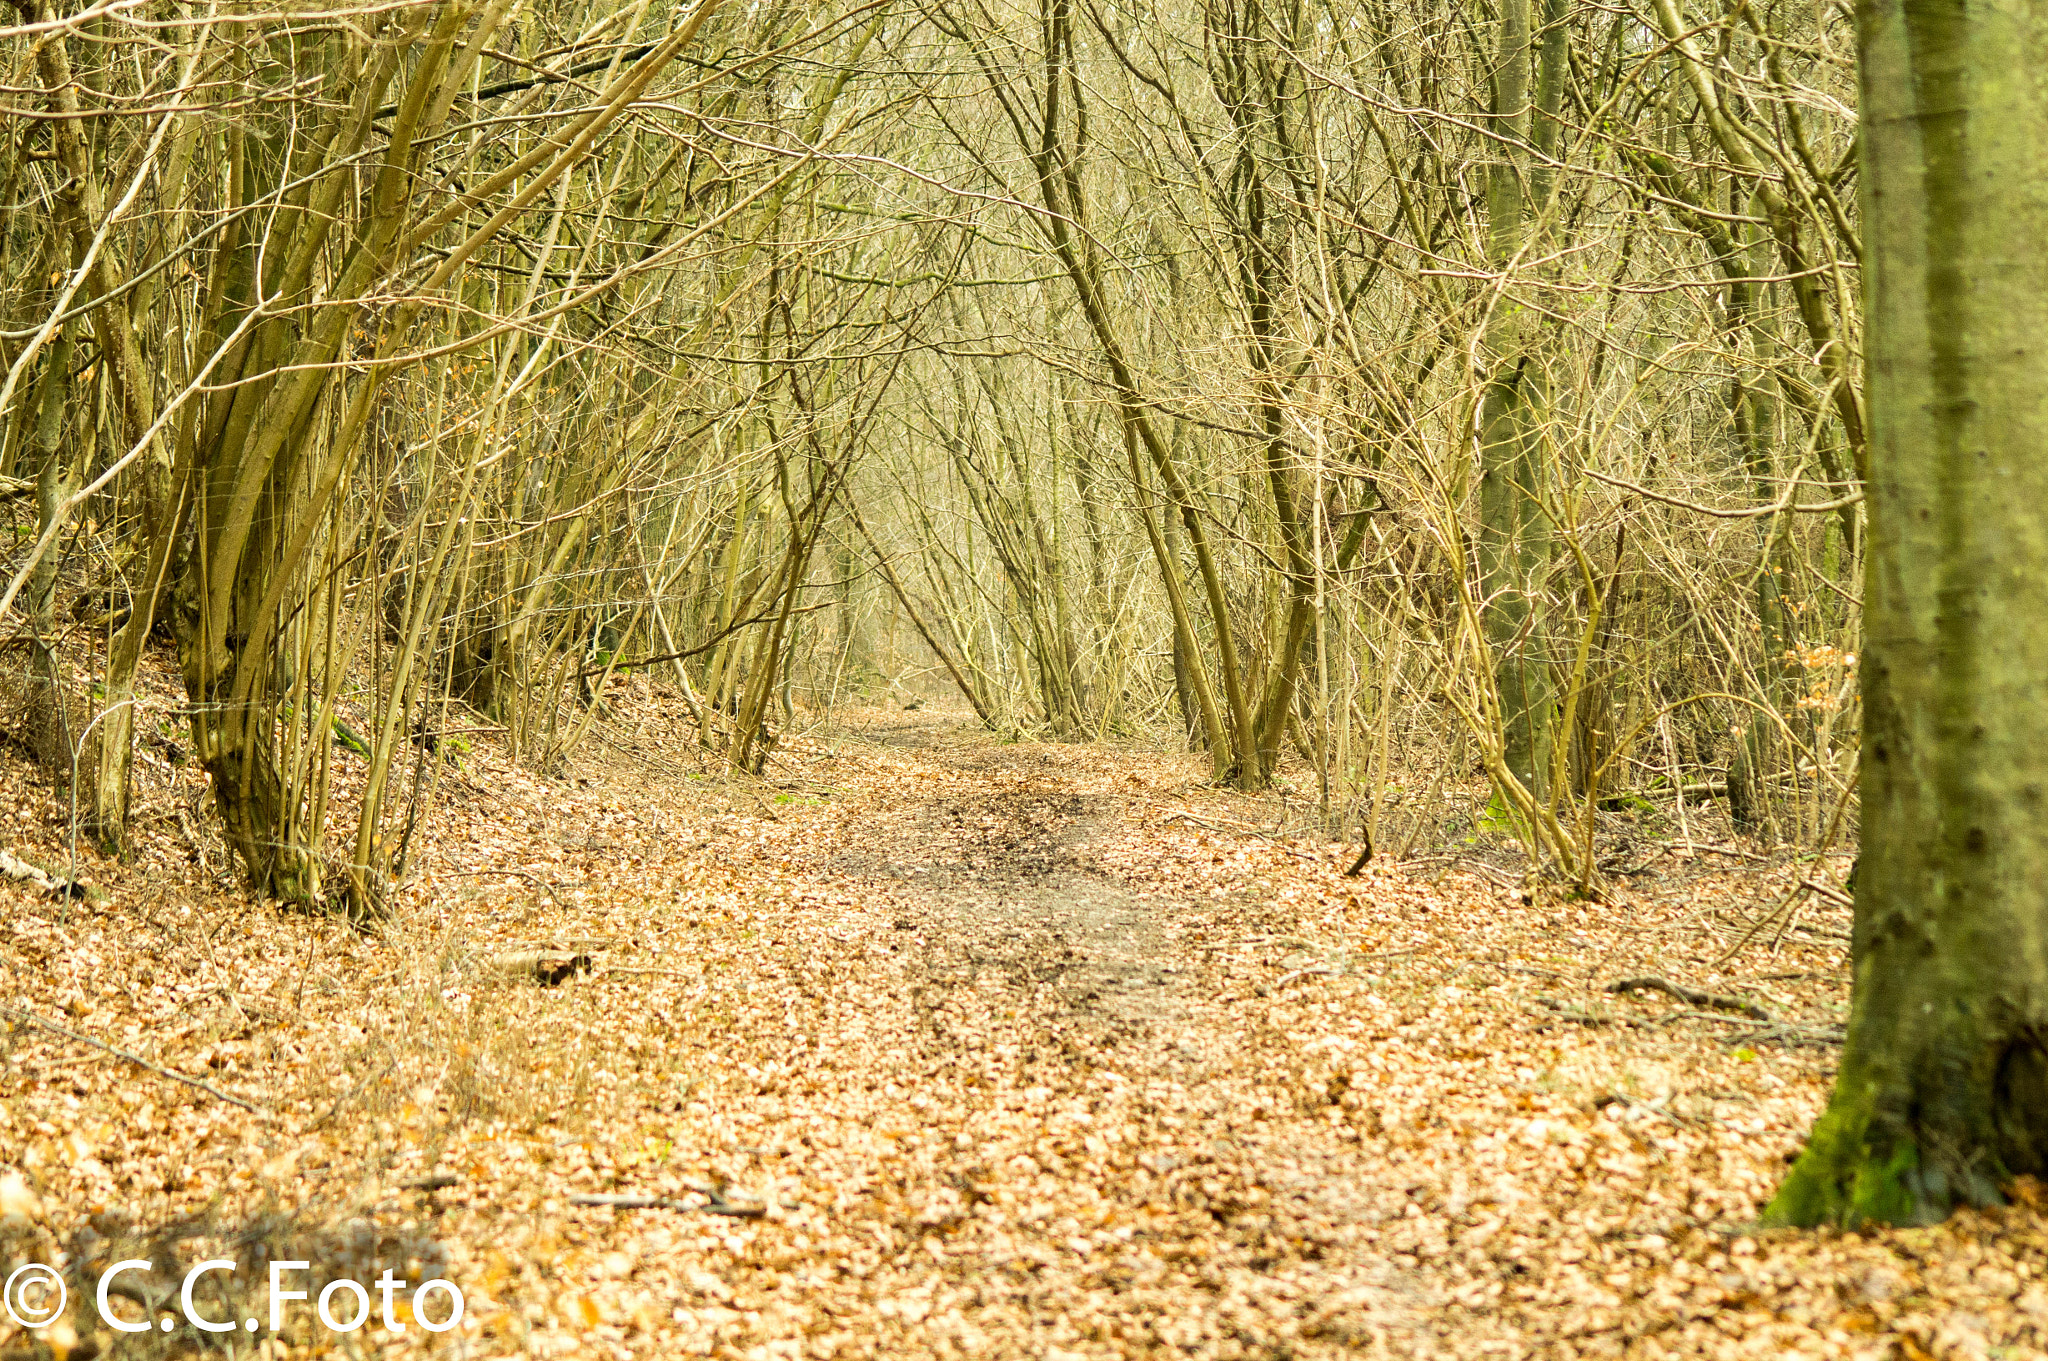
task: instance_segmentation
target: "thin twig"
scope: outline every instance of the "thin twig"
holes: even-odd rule
[[[1845,1041],[1845,1030],[1837,1028],[1821,1029],[1779,1023],[1762,1030],[1729,1037],[1725,1042],[1731,1044],[1750,1044],[1769,1043],[1791,1048],[1805,1047],[1820,1048],[1840,1047]]]
[[[1702,1021],[1732,1026],[1753,1024],[1753,1018],[1726,1014],[1712,1011],[1688,1009],[1671,1012],[1656,1019],[1656,1023],[1661,1025],[1684,1020]]]
[[[1562,982],[1566,975],[1551,970],[1513,963],[1499,962],[1489,962],[1489,967],[1511,972],[1521,973]]]
[[[1236,825],[1228,825],[1207,820],[1186,812],[1176,812],[1163,819],[1163,823],[1183,822],[1219,833],[1255,836],[1269,840],[1274,838],[1275,834],[1252,824],[1233,821]]]
[[[619,1210],[632,1209],[662,1209],[705,1213],[740,1218],[760,1218],[766,1214],[766,1206],[735,1205],[714,1194],[706,1204],[694,1204],[674,1198],[646,1195],[580,1194],[568,1197],[572,1206],[601,1207]]]
[[[1854,908],[1854,898],[1829,885],[1809,878],[1803,878],[1799,881],[1800,886],[1839,905]]]
[[[1717,508],[1658,493],[1624,480],[1587,469],[1585,474],[1597,481],[1641,495],[1649,499],[1698,513],[1725,519],[1747,519],[1775,515],[1782,512],[1809,513],[1839,510],[1862,502],[1864,494],[1860,491],[1828,502],[1799,504],[1792,499],[1802,480],[1795,479],[1790,483],[1784,496],[1777,502],[1769,505],[1737,508]]]
[[[272,1112],[247,1100],[222,1091],[205,1082],[163,1067],[86,1035],[75,1032],[33,1014],[6,1007],[0,1007],[0,1012],[25,1023],[31,1024],[68,1039],[100,1049],[113,1056],[157,1074],[200,1090],[215,1098],[263,1116],[271,1116]]]
[[[1778,927],[1772,949],[1776,949],[1795,926],[1798,910],[1810,888],[1803,876],[1773,909],[1752,921],[1742,937],[1716,960],[1714,966],[1718,968],[1730,962],[1762,931],[1774,925]],[[1861,768],[1859,765],[1841,791],[1825,832],[1816,850],[1817,858],[1826,857],[1838,833],[1851,796],[1860,783]]]
[[[1738,1013],[1769,1025],[1778,1023],[1771,1014],[1755,1004],[1744,999],[1686,987],[1658,977],[1635,977],[1620,979],[1606,985],[1605,991],[1616,994],[1634,991],[1657,991],[1688,1005]]]

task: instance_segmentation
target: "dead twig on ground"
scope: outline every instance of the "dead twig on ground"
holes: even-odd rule
[[[1773,1044],[1788,1048],[1832,1048],[1841,1046],[1845,1040],[1845,1029],[1838,1027],[1819,1029],[1783,1023],[1777,1023],[1766,1028],[1730,1037],[1725,1041],[1730,1044]]]
[[[1659,977],[1644,976],[1620,979],[1606,985],[1605,992],[1622,994],[1633,991],[1658,991],[1677,1001],[1693,1006],[1733,1012],[1767,1024],[1777,1024],[1776,1019],[1761,1007],[1744,999],[1690,988]]]
[[[1690,1020],[1703,1021],[1726,1025],[1742,1025],[1748,1023],[1752,1018],[1741,1016],[1727,1015],[1711,1011],[1688,1009],[1668,1013],[1654,1022],[1661,1025],[1679,1021]]]
[[[5,851],[0,851],[0,873],[14,879],[32,884],[53,896],[81,897],[96,902],[106,902],[106,895],[83,881],[59,875]]]
[[[1208,830],[1225,834],[1254,836],[1272,841],[1276,834],[1249,823],[1236,822],[1230,825],[1207,820],[1185,812],[1176,812],[1164,818],[1162,823],[1182,822]]]
[[[1452,863],[1451,869],[1464,868],[1504,888],[1514,891],[1521,891],[1526,885],[1517,881],[1506,874],[1482,862],[1466,858],[1462,858]]]
[[[1802,878],[1799,882],[1800,886],[1823,898],[1842,906],[1854,908],[1854,899],[1849,895],[1830,885],[1812,879]]]
[[[1556,981],[1562,981],[1566,975],[1551,970],[1525,965],[1501,962],[1489,962],[1488,966],[1502,971],[1520,973]]]
[[[637,1209],[661,1209],[704,1213],[739,1218],[760,1218],[766,1215],[766,1205],[741,1205],[730,1203],[713,1191],[698,1192],[707,1196],[707,1203],[695,1204],[675,1198],[647,1195],[617,1194],[578,1194],[569,1197],[569,1203],[575,1206],[611,1208],[616,1210]]]
[[[7,1007],[0,1007],[0,1013],[79,1043],[86,1044],[149,1071],[197,1089],[215,1098],[262,1116],[271,1116],[271,1112],[256,1104],[218,1089],[205,1082],[161,1066],[135,1055],[32,1014]]]

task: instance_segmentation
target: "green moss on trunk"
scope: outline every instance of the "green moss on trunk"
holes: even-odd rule
[[[1813,1130],[1807,1147],[1764,1214],[1767,1223],[1805,1227],[1831,1223],[1852,1226],[1870,1221],[1894,1224],[1921,1223],[1941,1215],[1923,1203],[1918,1180],[1919,1157],[1917,1147],[1901,1142],[1882,1152],[1871,1149],[1869,1101],[1845,1100],[1838,1086],[1836,1097]]]

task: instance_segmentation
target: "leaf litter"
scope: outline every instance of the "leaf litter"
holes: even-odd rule
[[[73,1282],[70,1314],[37,1334],[0,1322],[0,1359],[106,1354],[88,1285],[107,1261],[151,1257],[124,1309],[141,1319],[189,1264],[222,1254],[244,1265],[220,1307],[263,1314],[263,1262],[313,1260],[313,1279],[447,1276],[468,1302],[456,1330],[387,1332],[137,1336],[114,1354],[670,1357],[1668,1357],[2039,1358],[2048,1355],[2048,1200],[2024,1183],[2014,1205],[1929,1228],[1846,1233],[1757,1232],[1754,1221],[1826,1099],[1847,992],[1847,910],[1827,895],[1725,963],[1740,928],[1816,870],[1785,858],[1664,845],[1593,903],[1531,891],[1474,852],[1349,869],[1360,849],[1282,833],[1272,802],[1211,787],[1194,758],[1140,747],[999,743],[946,711],[857,710],[781,744],[764,781],[728,779],[684,738],[678,701],[640,678],[619,686],[606,725],[558,779],[539,777],[481,741],[449,775],[391,925],[375,935],[236,898],[218,846],[193,833],[204,780],[161,761],[139,783],[136,863],[79,857],[99,901],[0,882],[0,1266],[46,1261]],[[0,786],[18,855],[62,865],[62,800],[11,757]]]

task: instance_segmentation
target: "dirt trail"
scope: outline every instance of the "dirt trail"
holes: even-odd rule
[[[1043,756],[1033,760],[1000,747],[992,754],[955,755],[946,765],[990,784],[990,792],[947,794],[921,807],[886,851],[892,875],[905,885],[898,895],[926,945],[923,962],[931,988],[976,987],[985,974],[1022,990],[1021,1001],[1043,983],[1067,1010],[1133,1022],[1146,1018],[1187,1025],[1197,1004],[1173,948],[1170,902],[1139,903],[1125,888],[1085,864],[1091,841],[1116,819],[1100,797],[1077,795]],[[855,869],[858,857],[829,866]]]
[[[867,843],[826,862],[889,896],[893,930],[915,944],[876,980],[881,995],[906,995],[915,1016],[915,1050],[891,1062],[916,1067],[928,1102],[958,1131],[935,1167],[938,1188],[965,1194],[943,1243],[944,1280],[971,1292],[957,1307],[963,1324],[1028,1355],[1091,1342],[1122,1350],[1218,1348],[1240,1356],[1282,1356],[1318,1338],[1343,1347],[1413,1333],[1427,1294],[1362,1243],[1359,1231],[1388,1213],[1360,1184],[1353,1150],[1325,1117],[1330,1099],[1283,1107],[1242,1062],[1249,1036],[1221,992],[1205,942],[1218,922],[1214,902],[1139,892],[1095,861],[1099,845],[1125,833],[1123,802],[1079,778],[1062,749],[992,745],[920,725],[895,734],[897,744],[939,767],[932,795],[882,821],[855,820]]]

